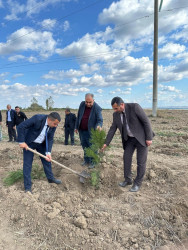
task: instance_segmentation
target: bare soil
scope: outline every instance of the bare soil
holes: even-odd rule
[[[53,170],[55,177],[59,178],[64,182],[60,185],[50,184],[43,178],[33,181],[33,194],[24,193],[23,182],[19,182],[9,187],[3,186],[3,180],[11,170],[23,169],[22,151],[17,144],[8,142],[7,128],[3,122],[3,139],[0,143],[0,250],[42,250],[81,249],[85,250],[106,249],[114,249],[118,250],[129,249],[142,249],[146,250],[155,249],[165,250],[178,249],[188,249],[187,233],[188,223],[188,167],[188,111],[178,110],[160,110],[157,118],[151,117],[151,111],[146,110],[156,135],[149,150],[146,175],[140,191],[136,193],[129,192],[129,187],[121,188],[117,184],[123,180],[123,163],[122,159],[123,153],[119,131],[118,130],[100,166],[101,174],[100,188],[96,190],[88,181],[84,184],[79,183],[79,177],[57,165],[53,164]],[[76,146],[65,146],[63,129],[64,117],[65,112],[61,111],[62,121],[56,132],[52,155],[53,159],[79,172],[85,169],[89,172],[89,170],[81,166],[83,154],[78,135],[76,135]],[[104,110],[103,114],[105,132],[109,129],[112,119],[112,111]],[[136,155],[133,157],[133,176],[136,176]],[[35,155],[33,163],[41,166],[39,158]],[[29,118],[36,113],[26,112]],[[3,113],[3,121],[5,121],[5,113]]]

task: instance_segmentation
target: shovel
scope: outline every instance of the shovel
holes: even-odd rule
[[[80,182],[84,184],[85,183],[85,179],[87,179],[91,177],[89,173],[88,174],[86,170],[85,172],[85,170],[80,173],[76,172],[76,171],[71,169],[56,161],[52,159],[51,158],[51,162],[52,162],[72,172],[80,177],[79,180]],[[34,153],[35,154],[36,154],[45,159],[46,159],[46,156],[28,147],[27,146],[27,150],[28,150]]]

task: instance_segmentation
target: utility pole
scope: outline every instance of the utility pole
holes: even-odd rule
[[[158,0],[154,0],[154,44],[153,61],[153,103],[152,112],[152,116],[156,117],[157,115],[157,110],[158,92]]]

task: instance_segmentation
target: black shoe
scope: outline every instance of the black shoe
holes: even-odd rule
[[[48,181],[49,183],[62,184],[62,181],[54,178],[55,179],[48,179]]]
[[[135,184],[133,184],[133,185],[129,191],[131,192],[135,192],[139,191],[140,188],[141,187]]]
[[[88,162],[84,161],[81,163],[81,166],[85,166],[89,164]]]
[[[88,167],[88,169],[92,169],[95,168],[95,164],[91,163]]]
[[[8,142],[12,142],[12,140],[8,140]]]
[[[124,182],[120,182],[119,185],[120,187],[124,187],[128,185],[131,185],[132,183],[132,181],[122,181]]]

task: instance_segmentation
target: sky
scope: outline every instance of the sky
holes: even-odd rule
[[[45,106],[45,100],[51,96],[54,101],[54,107],[61,108],[69,107],[76,109],[85,98],[85,93],[93,93],[95,101],[103,108],[111,108],[111,99],[116,96],[120,96],[125,102],[137,102],[144,108],[152,108],[153,90],[153,48],[154,26],[154,0],[121,0],[117,1],[105,0],[7,0],[0,0],[0,109],[6,109],[6,104],[11,104],[13,108],[17,105],[23,108],[30,106],[33,98],[37,99],[39,105]],[[188,106],[188,0],[165,0],[159,13],[158,58],[158,107],[181,106]]]

